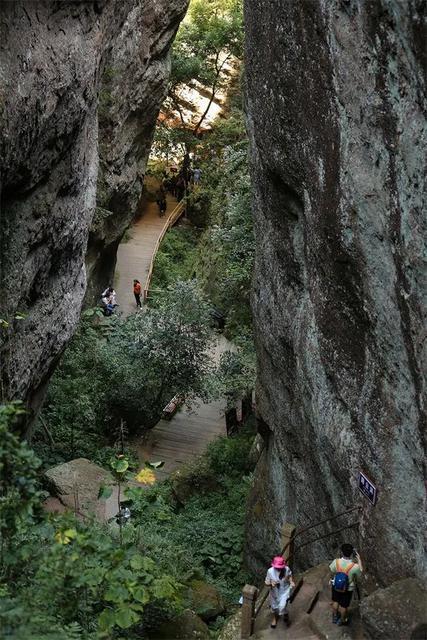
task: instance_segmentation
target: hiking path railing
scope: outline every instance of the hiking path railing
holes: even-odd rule
[[[143,296],[144,302],[147,302],[154,265],[155,259],[161,243],[166,233],[176,222],[185,210],[185,200],[181,200],[175,207],[165,221],[165,223],[157,240],[152,256],[143,291]]]
[[[298,530],[294,524],[286,523],[282,526],[281,533],[281,537],[282,549],[280,554],[288,563],[295,558],[295,553],[304,547],[341,532],[359,525],[359,520],[351,522],[351,523],[310,539],[295,546],[295,541],[302,535],[315,528],[361,509],[358,505],[353,507],[328,518],[318,521]],[[254,585],[245,585],[243,592],[243,599],[241,621],[241,639],[246,640],[250,638],[253,633],[255,621],[263,606],[268,596],[269,592],[268,588],[264,585],[260,591]]]

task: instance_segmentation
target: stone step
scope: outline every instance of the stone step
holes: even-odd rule
[[[309,614],[313,609],[316,603],[319,596],[320,590],[316,585],[308,583],[303,583],[301,587],[293,602],[292,610],[301,612]]]

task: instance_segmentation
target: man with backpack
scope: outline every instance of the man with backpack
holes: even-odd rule
[[[356,587],[356,582],[363,570],[360,556],[354,549],[351,544],[346,543],[341,546],[341,557],[333,561],[329,567],[333,577],[331,581],[332,587],[332,601],[331,605],[333,610],[333,623],[340,625],[344,625],[348,624],[348,611],[353,593]]]

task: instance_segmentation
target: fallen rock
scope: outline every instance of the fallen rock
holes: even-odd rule
[[[420,631],[427,623],[427,592],[421,582],[414,578],[408,578],[394,582],[390,587],[375,591],[369,596],[363,599],[360,604],[360,611],[363,624],[368,634],[375,640],[389,640],[393,638],[417,638]]]
[[[193,580],[190,585],[190,596],[192,604],[192,608],[195,612],[202,620],[207,621],[211,620],[222,614],[225,610],[225,603],[219,591],[213,586],[201,580]]]
[[[158,630],[150,635],[150,640],[209,640],[210,636],[208,627],[203,620],[188,608],[181,615],[174,619],[163,623]]]
[[[114,516],[118,511],[117,502],[117,488],[113,487],[113,492],[110,498],[102,500],[98,499],[99,490],[102,485],[110,486],[114,485],[113,477],[108,471],[84,458],[79,458],[59,465],[46,471],[44,475],[51,493],[59,499],[63,505],[82,515],[94,515],[100,520],[105,521]]]

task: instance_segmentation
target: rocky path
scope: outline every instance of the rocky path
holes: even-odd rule
[[[142,289],[146,280],[158,239],[169,222],[169,218],[177,204],[177,200],[168,194],[167,199],[167,210],[164,216],[160,218],[156,202],[148,202],[144,212],[129,231],[130,237],[127,241],[120,244],[117,255],[117,260],[114,280],[114,284],[121,313],[126,316],[136,311],[136,306],[133,291],[133,280],[138,279],[141,283]]]
[[[342,627],[332,624],[331,618],[329,572],[327,564],[321,564],[309,570],[302,575],[301,585],[289,609],[291,625],[288,629],[280,619],[276,629],[270,629],[271,615],[267,600],[256,620],[253,640],[271,640],[281,637],[291,640],[363,640],[364,636],[361,625],[358,609],[358,601],[355,596],[350,608],[351,618],[351,625]]]

